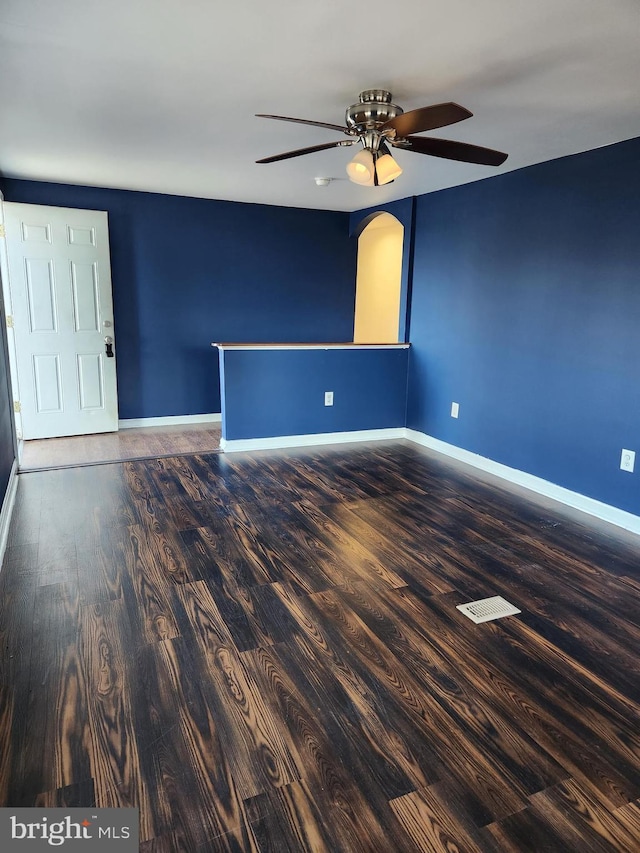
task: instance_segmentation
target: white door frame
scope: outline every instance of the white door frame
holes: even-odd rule
[[[20,461],[23,445],[21,416],[16,404],[19,399],[19,388],[17,374],[17,357],[15,345],[15,335],[13,326],[8,324],[5,319],[6,329],[6,338],[9,364],[11,397],[13,402],[14,416],[14,438],[16,453],[16,458]],[[7,249],[5,235],[3,203],[5,198],[0,190],[0,276],[2,283],[2,292],[5,318],[13,316],[8,268]]]

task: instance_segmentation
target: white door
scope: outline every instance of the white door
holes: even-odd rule
[[[107,216],[106,212],[81,210],[4,202],[4,211],[11,304],[6,311],[13,316],[16,352],[18,387],[14,392],[20,401],[24,439],[44,438],[115,431],[118,427],[115,357],[108,356],[113,350],[113,314]]]

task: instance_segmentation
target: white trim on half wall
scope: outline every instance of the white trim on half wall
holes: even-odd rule
[[[342,443],[355,442],[389,440],[405,438],[405,427],[393,428],[296,435],[249,439],[237,439],[227,440],[223,438],[220,443],[221,449],[225,452],[251,451],[265,449],[273,449]]]
[[[118,425],[119,429],[123,429],[153,426],[186,425],[204,423],[221,423],[221,413],[212,413],[210,414],[187,415],[160,417],[140,418],[119,420]]]

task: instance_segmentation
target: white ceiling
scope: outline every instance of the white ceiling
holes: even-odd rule
[[[4,0],[0,6],[0,173],[6,176],[292,206],[349,210],[467,182],[640,135],[640,2],[633,0],[370,0],[366,3],[335,0],[238,0],[234,3],[206,0]],[[499,169],[442,160],[404,151],[396,153],[405,173],[388,187],[362,188],[347,181],[344,168],[354,149],[336,149],[269,165],[254,164],[259,158],[344,137],[327,130],[255,118],[255,112],[273,113],[343,124],[345,109],[363,88],[388,88],[405,111],[433,103],[456,101],[473,111],[473,118],[431,134],[504,150],[510,157]],[[327,188],[314,185],[316,175],[335,178]]]

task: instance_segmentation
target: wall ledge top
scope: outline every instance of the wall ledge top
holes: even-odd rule
[[[377,349],[406,349],[410,348],[410,343],[356,343],[352,342],[336,343],[228,343],[212,342],[211,346],[223,350],[322,350],[335,349],[354,350]]]

